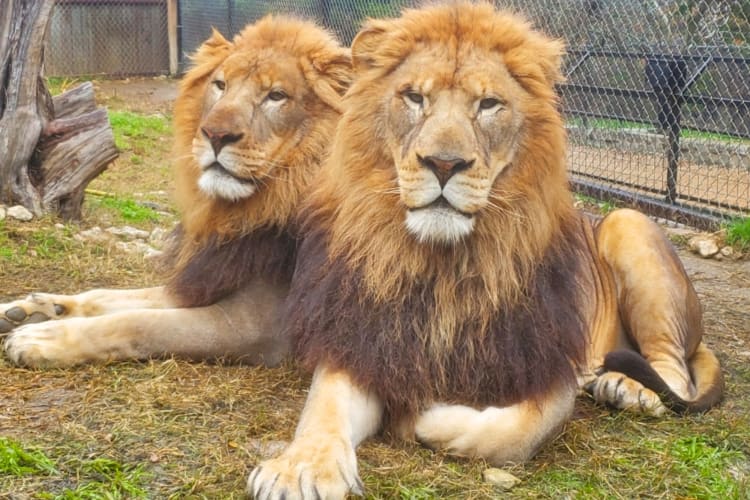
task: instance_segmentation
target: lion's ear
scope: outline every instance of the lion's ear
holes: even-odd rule
[[[321,100],[339,112],[343,112],[341,101],[342,97],[349,87],[352,81],[352,64],[350,51],[344,47],[336,51],[314,56],[311,60],[302,62],[304,72],[313,89]]]
[[[223,61],[229,54],[233,46],[231,42],[224,38],[219,31],[213,28],[211,36],[204,42],[190,58],[192,62],[192,66],[182,81],[195,82],[205,77],[214,71]]]
[[[368,19],[366,23],[355,37],[351,45],[353,67],[356,73],[377,66],[377,61],[375,54],[382,45],[387,33],[388,21],[381,19]]]

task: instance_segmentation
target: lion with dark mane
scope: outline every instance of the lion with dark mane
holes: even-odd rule
[[[721,398],[723,380],[717,359],[702,342],[701,311],[697,296],[669,242],[653,222],[633,210],[620,210],[597,222],[574,210],[565,165],[565,133],[554,88],[561,79],[562,44],[531,30],[526,22],[486,4],[452,4],[407,11],[398,19],[368,21],[351,46],[355,73],[330,156],[318,176],[303,212],[303,238],[284,318],[298,359],[316,374],[292,444],[278,458],[261,463],[249,476],[248,492],[258,498],[343,498],[348,492],[361,493],[354,448],[384,425],[431,447],[500,464],[527,460],[564,425],[571,415],[578,388],[584,383],[599,402],[651,413],[706,410]]]
[[[224,359],[252,363],[276,364],[288,353],[289,343],[278,329],[280,310],[289,286],[298,247],[292,225],[302,198],[327,151],[341,112],[341,97],[352,79],[350,54],[331,35],[309,22],[281,16],[269,16],[246,28],[230,42],[215,31],[193,56],[193,66],[181,82],[175,108],[175,157],[177,202],[183,215],[167,258],[168,275],[167,286],[133,290],[94,290],[76,295],[36,294],[0,307],[0,331],[13,330],[4,344],[11,361],[28,366],[65,366],[93,361],[173,355],[196,360]],[[40,318],[56,320],[43,323],[32,323]]]

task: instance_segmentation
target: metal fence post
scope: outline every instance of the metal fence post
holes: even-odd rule
[[[679,165],[680,149],[681,107],[683,102],[682,91],[687,79],[687,66],[686,61],[678,56],[656,56],[647,59],[646,70],[646,79],[655,92],[658,106],[658,115],[657,120],[661,129],[666,135],[668,144],[667,151],[667,194],[666,199],[671,205],[677,201],[677,177]]]

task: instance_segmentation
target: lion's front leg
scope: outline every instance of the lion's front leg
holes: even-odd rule
[[[164,287],[150,287],[152,288],[117,290],[111,289],[97,289],[73,295],[67,295],[44,293],[33,293],[25,298],[0,305],[0,334],[9,332],[22,325],[74,317],[85,317],[98,316],[114,312],[135,309],[173,307],[174,302],[165,291]]]
[[[343,499],[349,492],[361,496],[363,488],[358,476],[355,449],[360,442],[377,431],[382,415],[382,404],[371,394],[366,393],[356,387],[347,374],[322,367],[316,371],[305,407],[293,441],[280,457],[263,462],[255,468],[248,478],[247,493],[256,499]]]
[[[201,308],[135,309],[91,317],[78,317],[22,326],[11,332],[5,341],[5,350],[10,360],[16,364],[34,368],[71,366],[85,363],[117,360],[157,358],[171,356],[198,361],[224,359],[252,364],[275,365],[287,355],[288,341],[273,325],[276,316],[271,303],[258,310],[251,308],[252,302],[240,308],[242,300],[237,304],[227,301]]]
[[[519,463],[529,460],[541,446],[555,435],[570,417],[573,410],[576,393],[576,387],[563,387],[550,392],[543,400],[527,401],[508,407],[489,407],[483,410],[477,410],[466,406],[437,404],[428,409],[418,417],[415,428],[416,439],[432,449],[442,449],[454,455],[476,458],[482,458],[495,465],[502,465],[508,463]]]

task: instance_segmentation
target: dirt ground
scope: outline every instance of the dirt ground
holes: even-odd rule
[[[170,113],[177,94],[178,81],[165,77],[158,77],[154,78],[132,78],[124,80],[99,80],[94,82],[96,97],[99,104],[106,106],[110,104],[115,104],[120,108],[136,112],[147,113],[161,112]]]
[[[15,368],[0,359],[0,434],[42,449],[58,461],[59,475],[0,478],[0,498],[33,499],[39,491],[61,491],[91,478],[79,464],[92,457],[107,457],[129,464],[140,464],[148,474],[143,483],[151,498],[240,498],[249,469],[262,458],[277,454],[283,442],[290,440],[310,381],[290,366],[270,369],[187,363],[173,360],[88,366],[67,370],[38,371]],[[706,494],[692,488],[707,481],[691,469],[681,472],[665,450],[677,440],[704,437],[708,446],[740,452],[741,457],[726,468],[739,486],[732,498],[747,498],[750,471],[750,260],[704,260],[682,249],[678,251],[704,305],[707,344],[720,356],[727,383],[725,402],[705,415],[656,421],[608,411],[581,397],[573,420],[559,440],[544,449],[532,463],[511,469],[523,482],[505,498],[723,498],[711,484]],[[483,462],[456,460],[414,445],[380,438],[367,441],[359,451],[361,472],[368,498],[447,498],[478,499],[498,497],[498,493],[482,481]],[[36,290],[72,293],[83,288],[148,286],[160,282],[152,263],[136,258],[124,259],[114,251],[100,249],[89,258],[75,256],[83,246],[73,246],[64,270],[33,259],[27,268],[11,269],[0,259],[0,303]],[[143,113],[169,113],[176,91],[176,82],[167,78],[95,82],[99,103]],[[8,230],[17,241],[28,232],[21,224],[9,223]]]

